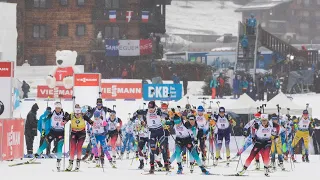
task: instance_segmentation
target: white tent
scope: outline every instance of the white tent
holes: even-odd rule
[[[284,94],[280,92],[280,93],[273,98],[269,101],[268,101],[266,106],[264,110],[265,113],[269,113],[269,114],[273,113],[277,113],[277,106],[278,104],[280,108],[281,107],[280,113],[283,114],[287,114],[288,112],[287,108],[291,108],[290,109],[289,113],[292,115],[301,115],[303,110],[307,109],[306,108],[306,107],[296,104],[292,101]],[[312,114],[312,109],[310,108],[308,108],[309,113]]]
[[[245,93],[246,94],[241,95],[239,99],[235,100],[235,102],[230,105],[226,111],[230,111],[239,114],[253,114],[257,112],[257,108],[258,106],[256,102]]]

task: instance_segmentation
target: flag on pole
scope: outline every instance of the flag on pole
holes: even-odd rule
[[[127,11],[126,14],[126,21],[129,22],[130,22],[132,17],[133,11]]]
[[[149,11],[142,11],[142,22],[146,22],[144,23],[148,22],[149,16]]]
[[[112,22],[116,22],[116,10],[110,10],[109,13],[109,21]]]

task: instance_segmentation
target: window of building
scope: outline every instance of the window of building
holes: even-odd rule
[[[43,39],[41,38],[46,38],[47,30],[47,29],[46,25],[33,25],[33,38],[39,38]]]
[[[318,29],[320,29],[320,24],[317,24],[316,27]]]
[[[308,29],[309,28],[309,24],[307,23],[300,23],[300,28],[303,29]]]
[[[298,5],[302,3],[301,1],[303,0],[297,0],[296,2]]]
[[[77,5],[80,6],[84,6],[85,4],[85,0],[77,0]]]
[[[320,0],[317,0],[317,4],[320,5]]]
[[[119,39],[120,35],[120,28],[117,26],[106,26],[105,29],[105,38],[110,38]]]
[[[316,17],[320,17],[320,11],[315,11],[315,15]]]
[[[278,28],[278,24],[276,23],[272,23],[271,21],[268,25],[269,28],[274,29]]]
[[[77,36],[84,36],[85,34],[86,29],[84,24],[78,24],[77,27],[76,32]]]
[[[66,24],[60,24],[59,26],[58,35],[61,36],[68,36],[68,25]]]
[[[31,55],[30,65],[35,66],[39,66],[46,65],[46,56],[44,55],[33,55],[32,57]]]
[[[105,0],[105,7],[108,8],[119,8],[119,3],[120,5],[119,1],[121,0]]]
[[[83,55],[79,55],[77,56],[76,65],[84,65],[85,61],[85,56]]]
[[[310,2],[309,0],[303,0],[303,4],[307,6],[311,3]]]
[[[33,0],[33,7],[36,8],[46,8],[47,2],[47,0]]]
[[[68,4],[68,0],[60,0],[60,5],[63,6],[67,6]]]

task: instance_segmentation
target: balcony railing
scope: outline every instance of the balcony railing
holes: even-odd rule
[[[116,21],[119,22],[126,22],[127,11],[133,11],[130,22],[139,22],[143,23],[142,20],[142,11],[149,11],[148,18],[148,22],[146,23],[156,23],[157,21],[162,15],[154,12],[153,9],[140,9],[139,11],[135,11],[132,9],[127,8],[115,9],[99,9],[95,8],[97,9],[93,9],[92,14],[92,20],[95,21],[102,21],[106,22],[110,20],[109,17],[109,12],[112,10],[116,10]]]

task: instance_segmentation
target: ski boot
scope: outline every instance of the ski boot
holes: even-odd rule
[[[90,161],[92,161],[94,157],[94,154],[91,154],[89,160]]]
[[[115,154],[112,158],[113,165],[114,164],[116,164],[116,158]]]
[[[77,159],[76,164],[76,166],[75,171],[79,171],[80,167],[80,159]]]
[[[182,163],[178,163],[177,162],[178,166],[177,174],[183,174],[183,168],[181,164]]]
[[[190,162],[190,173],[193,173],[194,169],[194,162]]]
[[[305,155],[302,155],[302,161],[305,162],[306,162]]]
[[[169,172],[170,170],[169,163],[167,162],[165,162],[165,171]]]
[[[215,160],[213,164],[213,166],[217,166],[218,164],[218,162],[219,158],[215,158]]]
[[[60,173],[61,160],[62,159],[57,159],[56,165],[58,173],[59,171]]]
[[[126,159],[129,159],[129,152],[127,152],[126,157]]]
[[[160,161],[156,161],[158,169],[157,167],[157,171],[162,171],[163,165]]]
[[[69,165],[66,169],[65,171],[72,171],[73,165],[73,160],[70,159],[69,161]]]
[[[264,170],[265,176],[269,177],[269,168],[265,166],[264,165]]]
[[[209,175],[210,173],[210,172],[206,170],[204,166],[199,166],[200,170],[201,168],[202,173],[206,174],[204,175]]]
[[[294,164],[295,163],[297,162],[294,156],[292,154],[291,158]]]
[[[154,174],[155,170],[154,165],[154,163],[150,163],[150,167],[149,174]]]
[[[135,158],[139,158],[139,154],[137,150],[135,153]]]
[[[272,160],[270,167],[275,171],[276,171],[276,166],[275,161]]]
[[[124,153],[122,151],[118,159],[120,160],[124,159],[123,158]]]
[[[202,164],[205,168],[206,166],[206,157],[203,156],[202,159]]]
[[[211,159],[214,160],[214,153],[211,153]]]
[[[82,161],[85,161],[89,156],[89,152],[86,152],[85,156],[82,158]]]
[[[110,158],[109,162],[112,168],[116,168],[116,166],[114,162],[116,161],[114,161],[111,159]]]
[[[138,160],[140,161],[140,165],[139,165],[138,169],[143,169],[144,167],[144,163],[143,158],[142,160]]]
[[[308,164],[310,162],[309,159],[308,155],[305,155],[305,160]]]
[[[279,167],[280,167],[282,171],[286,171],[285,170],[283,162],[279,162]]]
[[[36,161],[36,159],[40,156],[38,154],[34,154],[34,157],[28,161],[28,163],[32,163]]]
[[[228,159],[225,161],[227,161],[226,166],[229,166],[230,164],[230,156],[226,158]]]
[[[96,165],[97,168],[101,166],[100,165],[99,157],[95,157],[95,161]]]
[[[259,160],[256,160],[255,166],[255,170],[260,170],[260,164]]]
[[[246,173],[247,167],[245,165],[242,170],[236,174],[236,176],[240,176],[244,175],[245,171]]]

